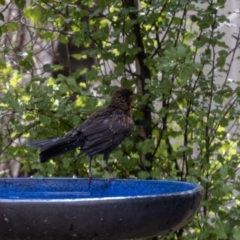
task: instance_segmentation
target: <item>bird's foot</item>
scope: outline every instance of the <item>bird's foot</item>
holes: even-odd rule
[[[115,179],[114,175],[112,174],[114,173],[110,173],[110,176],[108,180],[108,183],[109,185],[110,181]]]
[[[91,172],[88,172],[89,179],[88,180],[88,184],[90,187],[91,182],[93,178],[93,176]]]
[[[88,180],[88,186],[90,187],[92,179],[92,177],[89,177]]]

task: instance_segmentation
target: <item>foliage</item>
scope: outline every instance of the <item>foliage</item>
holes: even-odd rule
[[[230,37],[220,30],[221,25],[229,20],[220,12],[225,6],[225,1],[202,1],[198,3],[194,1],[144,1],[137,7],[132,0],[121,1],[110,1],[98,0],[96,7],[92,1],[82,0],[81,4],[73,0],[55,1],[35,1],[29,4],[22,0],[14,0],[18,11],[18,16],[8,21],[4,10],[0,15],[2,23],[0,30],[1,41],[6,43],[0,47],[1,54],[0,63],[1,88],[0,110],[2,129],[0,136],[1,161],[6,162],[14,159],[21,162],[21,171],[28,172],[29,176],[68,176],[87,177],[88,158],[78,160],[74,151],[44,164],[38,162],[37,152],[23,144],[26,140],[51,138],[61,136],[75,126],[82,122],[92,112],[105,106],[115,88],[111,83],[117,83],[125,87],[131,87],[136,90],[138,96],[134,108],[134,118],[136,125],[133,135],[125,141],[111,156],[111,163],[115,175],[120,178],[138,178],[169,179],[196,182],[204,187],[205,193],[202,206],[195,218],[182,230],[168,235],[150,239],[240,239],[239,221],[240,213],[238,165],[239,165],[239,107],[240,85],[238,79],[230,79],[234,61],[239,61],[237,54],[240,42],[238,29]],[[84,50],[69,57],[79,60],[94,58],[96,63],[89,69],[81,68],[66,75],[58,74],[55,78],[53,74],[64,68],[63,64],[49,63],[42,59],[40,65],[36,66],[37,52],[35,48],[39,47],[41,53],[48,54],[51,47],[56,41],[67,47],[70,41],[77,47],[84,46]],[[93,175],[100,177],[109,177],[99,156],[93,164]],[[7,43],[9,38],[24,29],[30,40],[22,46],[17,39]],[[226,37],[231,38],[234,43],[232,47],[225,43]],[[78,81],[79,76],[83,76],[85,81]],[[109,64],[115,67],[108,69]]]

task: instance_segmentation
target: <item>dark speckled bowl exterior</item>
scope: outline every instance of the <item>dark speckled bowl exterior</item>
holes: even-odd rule
[[[190,183],[170,181],[140,180],[115,180],[93,179],[89,185],[88,179],[60,178],[21,178],[17,179],[0,179],[0,240],[25,240],[29,239],[34,240],[86,240],[90,239],[103,240],[117,240],[139,238],[161,235],[179,229],[188,223],[199,207],[202,199],[203,189],[199,185]]]

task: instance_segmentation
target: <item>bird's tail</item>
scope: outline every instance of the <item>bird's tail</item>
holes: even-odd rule
[[[45,140],[35,140],[28,143],[28,145],[33,147],[40,148],[40,162],[45,162],[49,160],[49,159],[53,157],[58,156],[76,148],[81,147],[83,146],[84,142],[82,138],[78,136],[74,136],[76,137],[66,137],[53,139]]]

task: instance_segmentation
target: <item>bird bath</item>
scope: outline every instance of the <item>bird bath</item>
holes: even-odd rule
[[[138,180],[117,180],[93,179],[89,185],[88,179],[66,178],[20,178],[16,179],[0,179],[0,239],[3,240],[42,240],[46,239],[51,240],[108,240],[117,240],[147,237],[161,235],[174,231],[182,227],[189,222],[199,207],[203,193],[203,189],[199,185],[190,183],[172,181]]]

